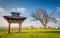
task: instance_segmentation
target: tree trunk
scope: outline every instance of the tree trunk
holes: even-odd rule
[[[46,29],[47,24],[46,26],[46,24],[42,24],[44,29]]]
[[[46,25],[43,25],[43,28],[46,29]]]
[[[47,23],[46,21],[43,21],[41,22],[43,26],[43,29],[46,29]]]

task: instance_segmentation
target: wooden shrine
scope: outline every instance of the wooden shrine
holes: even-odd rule
[[[8,33],[10,33],[10,29],[11,23],[19,23],[18,32],[21,32],[22,30],[22,24],[26,18],[27,17],[23,17],[19,15],[21,14],[16,12],[11,12],[11,16],[3,16],[6,21],[7,19],[8,25]]]

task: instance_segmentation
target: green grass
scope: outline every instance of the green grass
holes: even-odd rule
[[[0,29],[0,38],[60,38],[60,29],[32,29],[34,30],[27,29],[23,29],[21,33],[18,33],[18,29],[11,29],[11,33],[9,34],[7,33],[7,29]]]

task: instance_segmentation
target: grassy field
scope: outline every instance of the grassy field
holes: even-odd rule
[[[0,29],[0,38],[60,38],[60,29],[32,29],[34,30],[27,29],[23,29],[21,33],[18,33],[18,29],[11,29],[11,33],[9,34],[7,33],[7,29]]]

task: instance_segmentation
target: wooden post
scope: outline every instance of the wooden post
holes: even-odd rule
[[[23,31],[22,30],[22,23],[19,23],[18,33],[19,32]]]
[[[9,21],[8,28],[8,33],[10,33],[10,23]]]

